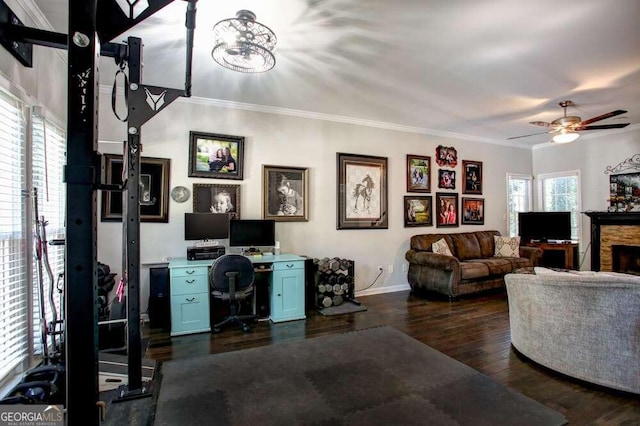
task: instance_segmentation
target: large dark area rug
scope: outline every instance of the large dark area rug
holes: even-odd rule
[[[385,326],[365,330],[189,359],[175,360],[163,363],[161,384],[155,414],[155,425],[205,424],[210,425],[481,425],[563,425],[567,421],[559,413],[502,385],[471,368],[390,327]]]

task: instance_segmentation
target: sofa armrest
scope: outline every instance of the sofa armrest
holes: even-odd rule
[[[526,258],[530,260],[533,266],[539,266],[543,254],[543,250],[537,247],[519,246],[519,254],[521,258]]]
[[[405,258],[408,262],[437,269],[450,271],[459,270],[460,266],[460,262],[456,257],[444,255],[436,253],[423,251],[409,250],[405,253]]]

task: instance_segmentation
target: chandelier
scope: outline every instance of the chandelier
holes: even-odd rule
[[[225,19],[214,25],[213,29],[215,41],[215,45],[212,51],[212,57],[219,64],[224,67],[235,71],[249,73],[264,72],[272,69],[275,64],[275,58],[272,52],[277,42],[277,38],[271,29],[255,21],[256,16],[253,12],[246,10],[241,10],[236,13],[236,18]]]

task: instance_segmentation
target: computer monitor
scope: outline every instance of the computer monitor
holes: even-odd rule
[[[224,239],[229,238],[229,214],[225,213],[185,213],[185,240],[207,240]]]
[[[518,219],[519,235],[523,243],[528,243],[533,241],[544,242],[551,240],[560,240],[562,241],[571,240],[571,212],[519,212]]]
[[[260,220],[247,220],[239,219],[229,221],[229,246],[234,247],[246,247],[248,248],[266,246],[275,246],[275,221],[266,219]]]

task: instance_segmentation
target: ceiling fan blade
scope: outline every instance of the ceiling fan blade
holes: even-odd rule
[[[525,135],[513,137],[506,138],[509,140],[521,138],[537,135],[550,133],[553,131],[548,131],[550,132],[542,132]]]
[[[529,122],[531,124],[544,127],[550,127],[551,125],[551,123],[544,122],[540,121]]]
[[[611,112],[595,117],[585,120],[580,123],[582,126],[598,121],[602,120],[619,115],[626,113],[628,111],[622,110],[616,110]]]
[[[579,127],[575,130],[581,131],[582,130],[589,130],[608,129],[619,128],[623,128],[629,125],[631,123],[622,123],[620,124],[599,125],[583,126]]]

